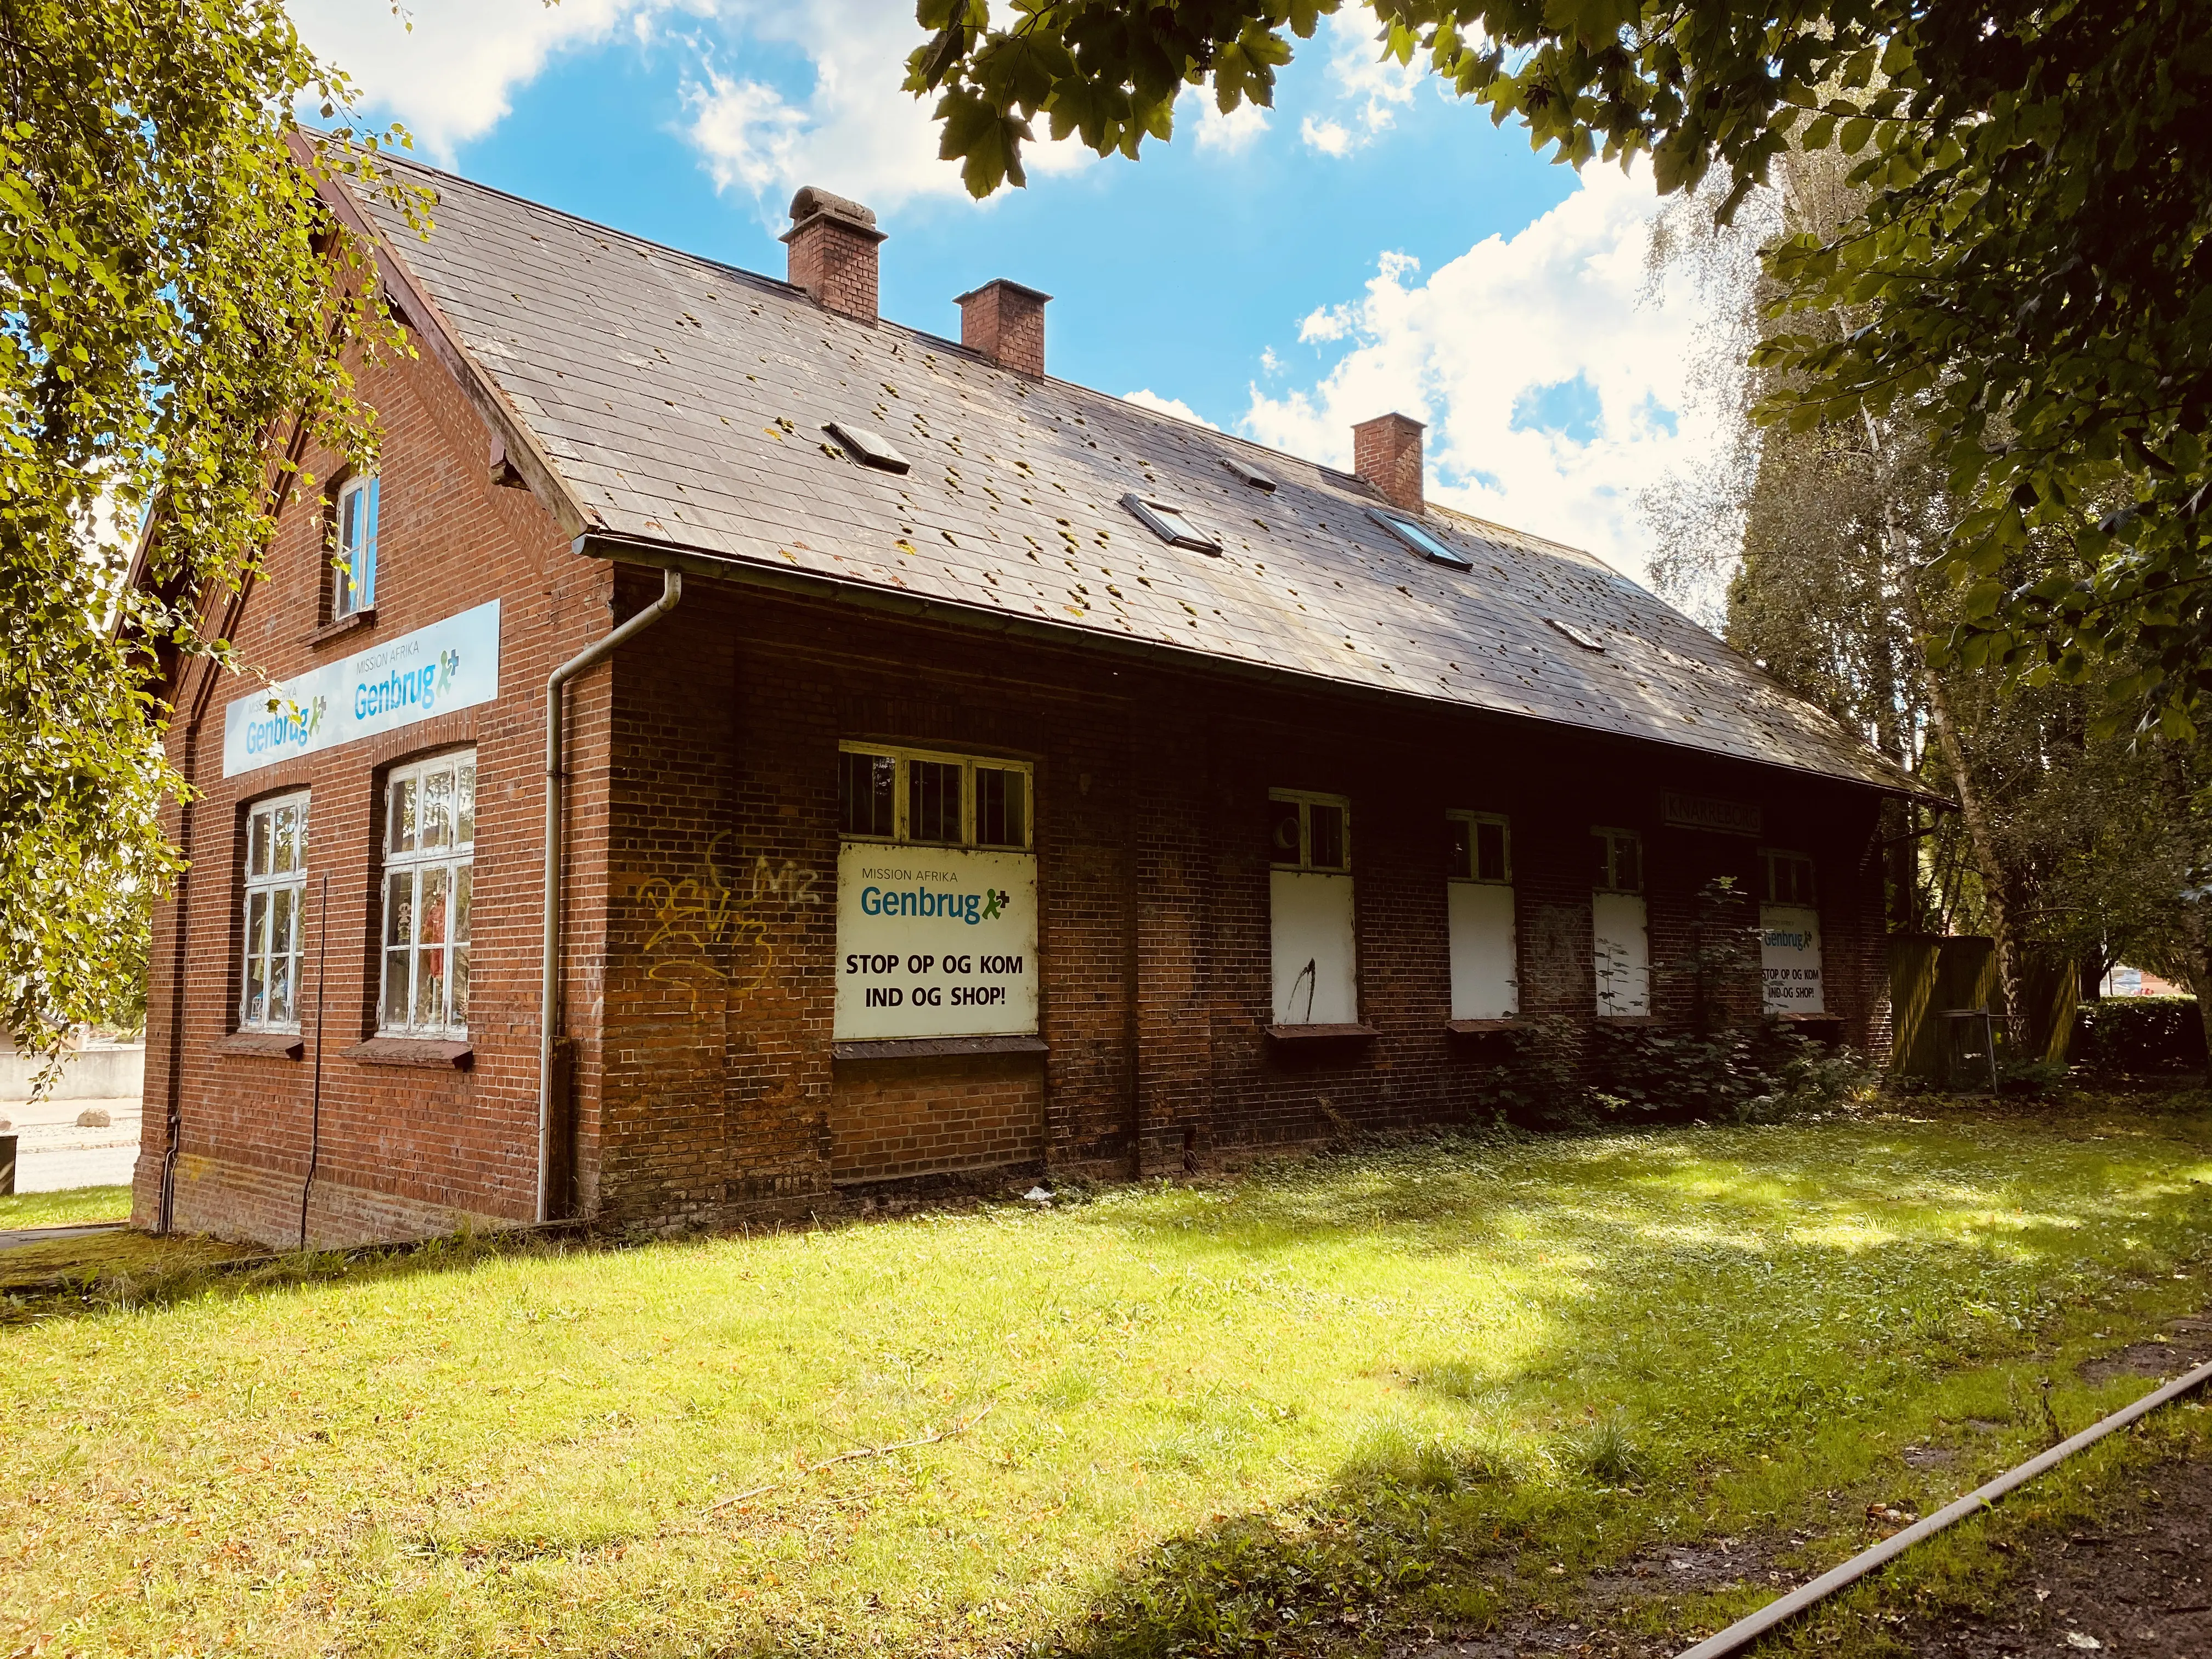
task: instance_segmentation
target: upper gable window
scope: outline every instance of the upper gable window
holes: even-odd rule
[[[1773,904],[1809,906],[1816,903],[1814,860],[1804,854],[1777,849],[1762,849],[1765,879],[1764,902]]]
[[[1179,507],[1154,499],[1132,494],[1123,495],[1121,504],[1168,544],[1216,555],[1221,550],[1218,544],[1204,534]]]
[[[370,610],[374,606],[380,479],[371,476],[349,479],[340,487],[335,504],[335,534],[331,614],[334,621]]]
[[[1410,548],[1432,561],[1462,569],[1472,569],[1472,560],[1444,543],[1415,519],[1370,508],[1369,516]]]

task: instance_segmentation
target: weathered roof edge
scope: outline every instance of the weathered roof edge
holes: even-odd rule
[[[1297,685],[1330,697],[1414,702],[1443,716],[1543,723],[1603,743],[1651,744],[1723,764],[1753,767],[1947,807],[1953,804],[1913,784],[1901,775],[1896,784],[1726,752],[1659,735],[1606,731],[1532,714],[1481,708],[1399,689],[1354,684],[1294,667],[1248,661],[1162,641],[1112,635],[1074,626],[750,559],[609,531],[586,532],[572,544],[576,554],[647,568],[674,568],[692,575],[901,617],[1023,638],[1053,646],[1161,664],[1184,672]],[[1876,754],[1885,769],[1895,769]]]
[[[289,145],[332,214],[375,252],[379,277],[387,294],[501,441],[504,462],[514,469],[571,538],[605,526],[599,514],[586,507],[491,373],[478,362],[404,258],[365,210],[343,180],[316,162],[314,141],[295,129],[286,136]]]

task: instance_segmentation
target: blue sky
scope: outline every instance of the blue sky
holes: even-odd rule
[[[1636,498],[1670,471],[1694,464],[1711,436],[1686,382],[1697,310],[1680,294],[1650,295],[1644,255],[1653,194],[1609,168],[1578,176],[1531,154],[1525,137],[1412,70],[1378,64],[1367,13],[1328,21],[1283,76],[1273,111],[1222,120],[1193,92],[1179,105],[1176,137],[1133,164],[1047,145],[1033,152],[1030,188],[975,204],[935,154],[927,112],[897,89],[903,56],[919,37],[904,0],[412,0],[410,32],[381,0],[292,0],[308,41],[356,78],[372,116],[405,122],[426,160],[553,206],[700,253],[781,276],[784,210],[796,185],[811,182],[870,204],[885,228],[881,302],[887,316],[957,337],[956,294],[1000,276],[1048,290],[1051,372],[1119,394],[1134,394],[1317,459],[1347,461],[1351,422],[1395,408],[1428,420],[1431,489],[1455,505],[1582,545],[1639,572],[1648,539]]]

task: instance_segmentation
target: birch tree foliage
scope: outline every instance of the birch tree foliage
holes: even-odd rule
[[[1789,148],[1845,156],[1866,209],[1832,234],[1790,237],[1771,252],[1788,305],[1808,318],[1851,307],[1867,319],[1846,336],[1813,327],[1774,331],[1760,349],[1788,384],[1765,415],[1807,426],[1903,411],[1918,427],[1957,510],[1929,574],[1963,596],[1943,649],[2033,683],[2114,681],[2116,717],[2186,739],[2212,712],[2212,9],[2203,0],[1356,0],[1375,15],[1382,51],[1405,63],[1420,54],[1440,78],[1571,165],[1649,156],[1662,191],[1712,184],[1717,214],[1729,219]],[[908,88],[935,98],[943,148],[978,196],[1022,180],[1021,152],[1042,117],[1053,136],[1135,158],[1145,139],[1170,137],[1175,97],[1187,86],[1209,89],[1220,110],[1272,102],[1277,72],[1338,0],[921,0]],[[2038,534],[2063,538],[2076,556],[2025,583],[2007,580],[2020,549]]]
[[[179,866],[159,817],[183,785],[161,754],[162,669],[183,655],[230,655],[205,620],[257,567],[275,492],[292,478],[292,435],[305,429],[362,460],[374,454],[374,423],[355,398],[345,354],[400,343],[368,295],[363,252],[318,206],[314,173],[349,171],[368,189],[378,138],[346,125],[348,85],[307,52],[277,0],[0,0],[0,1024],[50,1048],[66,1023],[131,1018],[141,981],[148,907]],[[160,529],[137,586],[125,582],[138,527],[158,502]],[[296,137],[291,114],[302,102],[338,125],[313,143]]]

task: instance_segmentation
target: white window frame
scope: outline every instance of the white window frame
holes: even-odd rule
[[[1818,908],[1817,865],[1812,855],[1780,848],[1761,848],[1760,852],[1762,893],[1762,902],[1812,908]],[[1784,861],[1802,866],[1805,876],[1805,892],[1798,897],[1778,893],[1775,878],[1778,864]]]
[[[304,955],[301,922],[307,883],[310,793],[303,789],[253,802],[246,809],[241,871],[242,954],[238,1027],[239,1030],[299,1033],[300,976]],[[289,946],[283,955],[289,996],[288,1018],[271,1018],[268,1012],[272,959],[271,938],[277,911],[289,902]],[[292,812],[292,866],[285,870],[276,869],[281,816]],[[264,1000],[258,1012],[254,1003],[257,978]],[[265,842],[258,838],[257,826],[268,825]],[[259,901],[262,925],[257,929],[256,902]],[[266,850],[257,872],[257,851]]]
[[[1034,764],[1024,761],[858,741],[840,742],[839,753],[891,759],[896,764],[893,793],[894,830],[890,836],[863,835],[845,830],[840,799],[839,829],[842,841],[891,845],[948,846],[989,851],[1025,852],[1033,850],[1036,813]],[[916,761],[961,768],[960,834],[957,839],[916,841],[911,832],[909,765]],[[977,840],[976,772],[994,771],[1015,774],[1022,777],[1024,799],[1021,840],[1018,842],[981,842]]]
[[[378,1035],[442,1040],[465,1038],[471,971],[477,750],[447,750],[391,769],[386,780],[379,820],[382,859],[379,881]],[[447,772],[454,778],[448,829],[443,842],[425,843],[431,822],[426,781]],[[442,939],[422,939],[425,878],[440,877],[446,900]],[[426,958],[441,975],[434,1006],[423,1010],[419,990]],[[392,1008],[393,958],[404,956],[407,964],[405,1006]],[[412,826],[403,835],[401,826],[410,789],[415,804]],[[407,883],[404,913],[394,898],[403,878]]]
[[[380,495],[379,475],[368,474],[349,478],[341,484],[335,497],[333,535],[334,550],[331,577],[331,620],[336,622],[374,609],[375,605],[377,533]],[[349,513],[354,502],[366,499],[356,538],[349,541]]]
[[[1640,831],[1613,826],[1592,826],[1591,835],[1607,841],[1605,879],[1593,884],[1593,990],[1599,1018],[1640,1018],[1650,1014],[1652,989],[1647,892],[1649,882],[1644,838]],[[1629,901],[1633,901],[1635,949],[1626,961],[1609,960],[1606,950],[1608,915],[1619,922]],[[1636,848],[1635,884],[1620,884],[1619,847],[1625,842]]]
[[[1349,798],[1339,795],[1287,789],[1268,791],[1270,826],[1279,805],[1297,806],[1298,857],[1296,862],[1274,858],[1272,826],[1269,834],[1271,1018],[1277,1026],[1356,1024],[1359,1018],[1358,951]],[[1342,864],[1318,865],[1313,860],[1311,807],[1334,806],[1341,817]]]
[[[1454,809],[1446,811],[1447,823],[1462,823],[1468,825],[1468,864],[1466,871],[1453,870],[1450,879],[1508,886],[1513,884],[1510,820],[1506,815]],[[1497,878],[1486,878],[1480,874],[1480,854],[1477,826],[1486,824],[1496,827],[1502,832],[1504,873]]]
[[[1122,496],[1121,504],[1164,542],[1170,545],[1218,556],[1223,551],[1220,544],[1200,527],[1190,509],[1176,501],[1131,493]]]
[[[1643,835],[1638,830],[1610,826],[1593,826],[1590,832],[1593,837],[1602,837],[1607,841],[1607,879],[1595,884],[1596,890],[1643,895],[1648,884]],[[1619,884],[1619,847],[1623,842],[1634,845],[1637,850],[1637,879],[1635,884],[1625,886]]]
[[[1296,804],[1299,808],[1299,857],[1295,863],[1273,858],[1271,844],[1270,860],[1273,868],[1349,876],[1352,867],[1352,841],[1350,828],[1350,804],[1347,797],[1328,793],[1283,789],[1269,789],[1269,805]],[[1336,807],[1342,815],[1342,864],[1334,866],[1317,865],[1312,860],[1311,808],[1315,804]]]
[[[1513,884],[1510,821],[1505,815],[1449,809],[1446,823],[1467,825],[1468,858],[1465,866],[1450,870],[1447,893],[1449,944],[1452,969],[1451,1011],[1453,1018],[1491,1019],[1518,1017],[1517,921]],[[1480,826],[1491,825],[1500,830],[1502,873],[1495,878],[1480,875]]]
[[[1389,532],[1403,545],[1421,554],[1425,559],[1458,570],[1472,570],[1473,559],[1442,539],[1438,533],[1412,514],[1370,508],[1368,517]]]

